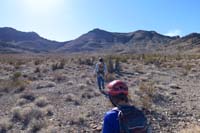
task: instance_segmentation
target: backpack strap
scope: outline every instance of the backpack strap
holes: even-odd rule
[[[134,132],[143,133],[149,133],[149,125],[148,125],[146,117],[142,113],[141,111],[136,108],[133,107],[132,109],[131,105],[129,110],[126,106],[125,108],[122,106],[117,107],[112,109],[118,112],[118,116],[120,129],[120,133],[129,133],[130,131],[130,130]],[[142,120],[143,118],[144,122],[144,123],[140,125],[136,124],[134,127],[133,124],[134,123],[130,124],[130,120],[128,119],[132,116],[131,114],[135,115],[136,118],[139,115],[143,116],[140,118],[142,119],[136,119],[138,120]],[[127,109],[128,109],[128,111],[127,113]],[[132,125],[133,127],[131,127]]]
[[[125,121],[123,111],[119,108],[123,108],[119,106],[120,107],[116,107],[111,110],[113,110],[118,112],[118,117],[119,123],[120,133],[129,133],[129,129],[126,127],[126,122]]]

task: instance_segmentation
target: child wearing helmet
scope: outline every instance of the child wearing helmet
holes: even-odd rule
[[[108,89],[107,94],[109,98],[110,101],[114,107],[114,108],[107,112],[106,113],[104,117],[103,127],[102,132],[105,133],[130,133],[134,132],[139,133],[148,133],[151,131],[147,129],[147,119],[143,113],[143,112],[136,108],[137,107],[132,106],[129,104],[129,100],[127,96],[128,94],[128,86],[123,81],[119,80],[115,80],[111,82],[110,82],[107,87]]]

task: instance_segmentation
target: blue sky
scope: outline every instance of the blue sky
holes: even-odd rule
[[[200,10],[199,6],[200,4],[200,0],[0,0],[0,27],[12,27],[22,31],[34,31],[44,37],[52,40],[63,41],[71,40],[76,38],[82,34],[87,32],[95,28],[98,28],[114,32],[131,32],[137,30],[153,30],[166,35],[179,35],[183,36],[192,32],[200,32]]]

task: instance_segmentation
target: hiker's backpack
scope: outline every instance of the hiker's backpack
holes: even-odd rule
[[[98,74],[104,74],[104,63],[100,63],[99,61],[98,66]]]
[[[114,110],[117,110],[118,112],[118,116],[120,129],[120,133],[150,133],[149,127],[147,123],[147,119],[143,113],[143,112],[132,106],[128,107],[127,106],[125,107],[119,107]]]

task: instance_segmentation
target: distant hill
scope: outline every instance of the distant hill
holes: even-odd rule
[[[0,53],[30,53],[28,52],[37,53],[54,53],[59,52],[59,53],[88,52],[103,52],[134,53],[158,52],[178,52],[182,51],[185,52],[189,51],[193,52],[196,51],[200,51],[200,33],[192,33],[186,36],[182,37],[176,36],[172,37],[163,35],[158,33],[154,31],[149,31],[139,30],[134,32],[124,33],[111,32],[100,29],[94,29],[82,35],[76,39],[69,41],[63,42],[59,42],[53,41],[40,37],[37,33],[33,32],[23,32],[12,28],[5,27],[0,29]]]
[[[41,37],[36,33],[34,32],[22,32],[12,28],[6,27],[2,28],[0,28],[0,41],[5,43],[10,44],[8,45],[17,48],[15,49],[20,49],[21,47],[21,51],[25,51],[28,50],[30,52],[48,52],[59,47],[63,46],[63,43],[48,40]],[[2,52],[2,49],[1,50]]]
[[[177,39],[176,40],[171,42],[166,48],[166,49],[169,53],[171,51],[178,52],[182,52],[199,53],[200,51],[200,34],[198,33],[192,33],[190,34],[185,36],[181,38]]]
[[[63,51],[61,52],[69,51],[67,52],[84,51],[89,51],[108,50],[112,50],[119,47],[125,51],[132,49],[133,50],[136,48],[144,49],[148,50],[150,49],[154,49],[163,45],[168,45],[171,41],[175,40],[180,37],[172,37],[166,36],[159,34],[154,31],[147,31],[139,30],[134,32],[126,33],[120,33],[110,32],[99,29],[95,29],[87,33],[72,41],[71,41],[58,49],[58,51]]]

